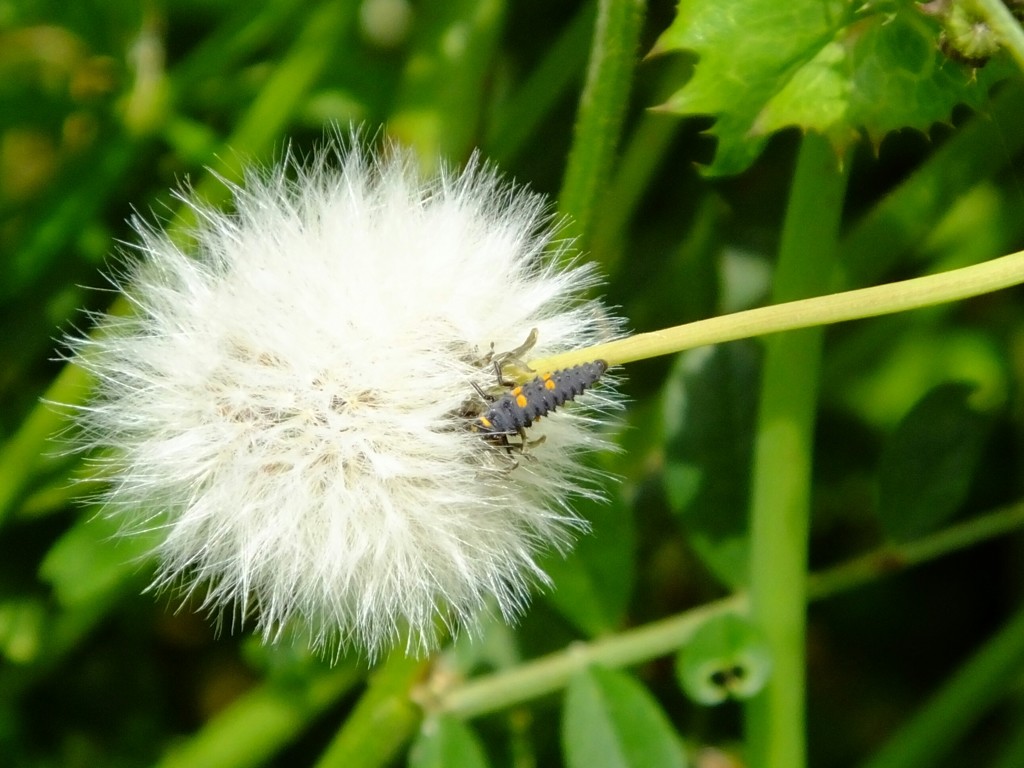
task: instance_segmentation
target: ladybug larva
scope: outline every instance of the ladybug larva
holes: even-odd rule
[[[515,387],[491,403],[487,410],[473,421],[473,430],[499,445],[508,446],[508,437],[515,435],[525,437],[525,430],[537,420],[577,397],[601,378],[608,368],[607,362],[601,359],[541,375],[526,383]]]

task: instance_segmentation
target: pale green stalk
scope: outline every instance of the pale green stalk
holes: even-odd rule
[[[973,297],[1024,283],[1024,250],[976,265],[933,275],[861,289],[753,309],[642,334],[586,348],[529,361],[529,366],[536,370],[555,370],[602,358],[614,365],[670,354],[697,347],[774,333],[890,314]]]
[[[750,616],[763,633],[772,655],[773,673],[763,691],[746,703],[746,755],[753,768],[800,768],[806,764],[805,723],[805,659],[806,591],[813,443],[824,328],[816,327],[770,337],[766,342],[751,488],[750,561]],[[801,142],[773,283],[773,298],[778,301],[826,291],[835,265],[847,174],[826,137],[808,133]]]
[[[577,642],[565,649],[502,671],[461,682],[439,691],[425,705],[430,711],[445,712],[467,719],[500,711],[564,689],[573,674],[593,664],[616,668],[639,665],[673,653],[686,644],[697,627],[712,616],[746,610],[749,605],[748,594],[739,592],[727,598],[703,605],[670,617],[589,642]],[[911,542],[886,545],[839,565],[811,575],[807,583],[807,598],[815,601],[842,594],[891,575],[996,537],[1017,531],[1024,525],[1024,503],[983,515]]]

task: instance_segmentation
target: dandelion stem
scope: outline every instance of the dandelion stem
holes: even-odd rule
[[[530,368],[537,370],[555,370],[602,358],[614,366],[702,346],[803,328],[895,313],[973,297],[1024,283],[1024,250],[979,264],[938,274],[882,285],[759,308],[708,319],[552,356],[529,361]]]

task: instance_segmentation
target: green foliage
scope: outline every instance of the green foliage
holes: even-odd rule
[[[987,68],[980,73],[950,63],[936,47],[936,27],[926,22],[915,3],[882,0],[861,4],[839,1],[801,0],[782,4],[766,0],[730,0],[720,3],[683,3],[672,25],[661,36],[656,47],[660,51],[684,49],[700,57],[694,77],[668,99],[663,107],[683,115],[710,115],[718,118],[712,132],[719,140],[719,148],[708,172],[724,175],[743,171],[758,157],[770,135],[789,126],[828,135],[840,156],[864,131],[876,145],[889,132],[910,127],[926,131],[937,121],[948,121],[956,104],[982,105],[993,82],[1007,74],[1002,67]]]
[[[577,510],[597,530],[605,532],[603,536],[582,538],[569,558],[554,553],[543,561],[543,568],[559,587],[544,596],[560,614],[586,635],[596,636],[612,632],[622,624],[634,584],[636,545],[632,511],[621,498],[615,497],[607,502],[588,500],[577,506]]]
[[[734,589],[747,583],[748,540],[749,478],[756,403],[750,394],[756,390],[758,356],[752,347],[740,343],[723,347],[697,350],[680,355],[671,374],[666,381],[662,399],[666,429],[665,468],[662,476],[669,505],[688,531],[689,544],[718,579]]]
[[[573,679],[567,689],[562,733],[566,765],[572,768],[628,768],[632,766],[648,766],[652,768],[685,768],[687,762],[676,734],[659,706],[646,689],[628,675],[612,670],[593,668],[582,672]]]
[[[427,723],[411,747],[409,754],[409,768],[445,768],[449,766],[465,766],[465,768],[486,768],[488,761],[479,740],[470,728],[457,719],[444,716]]]
[[[690,641],[678,654],[676,660],[676,673],[683,690],[696,702],[706,705],[718,704],[729,698],[743,700],[755,695],[762,690],[771,672],[771,653],[763,636],[757,626],[735,614],[722,614],[710,618],[697,629]]]
[[[888,535],[899,541],[911,540],[933,530],[956,512],[966,497],[978,466],[988,433],[989,420],[970,406],[972,386],[951,382],[933,390],[920,400],[899,424],[884,447],[879,472],[879,514]]]
[[[41,562],[39,576],[52,587],[54,598],[64,607],[71,608],[89,604],[118,587],[148,561],[148,555],[155,543],[155,536],[142,536],[117,539],[117,527],[109,518],[85,514],[57,540]]]
[[[152,567],[146,537],[122,539],[87,500],[95,467],[49,439],[68,424],[53,402],[82,402],[90,383],[62,361],[62,334],[114,302],[104,275],[134,213],[180,230],[188,224],[168,191],[185,178],[210,200],[224,200],[224,186],[205,169],[233,180],[245,162],[279,157],[286,142],[305,155],[336,125],[357,121],[421,148],[424,164],[465,161],[478,145],[511,177],[553,197],[578,218],[576,234],[609,273],[603,292],[642,332],[746,308],[822,284],[847,289],[960,267],[1024,248],[1024,87],[1007,38],[968,64],[948,55],[948,35],[963,35],[944,3],[738,0],[640,4],[630,0],[561,3],[419,2],[405,18],[400,0],[147,3],[35,1],[0,5],[0,708],[0,763],[15,766],[482,765],[683,766],[702,749],[742,751],[749,765],[1011,766],[1021,763],[1020,525],[1024,311],[1019,290],[827,330],[822,347],[794,343],[813,363],[787,366],[759,341],[736,342],[627,366],[622,372],[628,402],[615,454],[597,457],[610,499],[576,506],[593,527],[566,556],[553,552],[542,564],[553,583],[511,628],[490,618],[431,660],[319,659],[298,637],[265,647],[230,616],[205,616],[201,595],[143,593]],[[801,596],[747,612],[753,575],[771,570],[810,579],[811,610]],[[776,497],[795,499],[766,538],[749,521]],[[849,175],[805,162],[820,136]],[[836,270],[823,267],[830,222],[840,222]],[[781,642],[764,625],[795,627],[805,614],[810,628]],[[779,461],[754,483],[755,445]],[[776,759],[783,720],[801,743]],[[802,432],[789,410],[814,413],[814,428]],[[807,701],[807,723],[780,701]],[[775,383],[767,413],[758,413],[767,379]],[[932,564],[891,579],[886,575],[926,560]],[[969,18],[989,12],[972,0]]]

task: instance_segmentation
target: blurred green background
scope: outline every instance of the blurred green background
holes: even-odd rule
[[[649,109],[665,102],[700,65],[687,51],[644,57],[674,18],[672,2],[647,5],[626,74],[602,73],[619,102],[587,129],[579,115],[598,3],[530,0],[135,2],[0,0],[0,764],[13,766],[304,765],[316,762],[364,698],[365,660],[345,659],[333,669],[301,648],[265,646],[169,597],[143,593],[152,570],[142,541],[119,541],[88,497],[88,467],[47,439],[66,421],[40,398],[79,403],[88,383],[62,363],[64,333],[82,330],[115,299],[105,278],[111,254],[133,238],[129,217],[180,226],[174,189],[187,182],[213,202],[227,197],[210,170],[231,181],[249,161],[270,162],[289,148],[307,154],[337,125],[358,124],[416,147],[428,169],[441,158],[462,164],[476,147],[510,177],[552,197],[552,212],[575,215],[578,242],[608,278],[602,292],[642,332],[767,302],[802,135],[796,129],[778,132],[743,173],[711,176],[700,171],[716,155],[710,120]],[[1019,526],[1024,428],[1024,307],[1017,289],[967,302],[830,328],[822,355],[813,459],[810,568],[820,570],[889,544],[895,555],[872,562],[866,586],[834,589],[810,608],[807,640],[809,764],[824,767],[861,764],[919,714],[950,742],[937,754],[884,764],[1024,766],[1024,637],[996,634],[1022,604],[1024,538],[1018,533],[985,540],[987,519],[1002,533]],[[595,530],[568,559],[545,563],[555,582],[514,629],[492,623],[439,664],[456,678],[508,668],[588,638],[603,637],[707,603],[745,585],[751,452],[756,426],[762,345],[752,340],[628,366],[623,386],[630,402],[619,438],[623,453],[598,459],[615,476],[609,505],[584,505]],[[958,107],[944,123],[857,142],[845,157],[848,178],[838,250],[845,288],[968,265],[1024,247],[1024,92],[1019,74],[1009,74],[975,112]],[[546,696],[473,719],[458,764],[510,766],[577,764],[559,696]],[[668,659],[654,658],[633,670],[695,765],[741,765],[742,713],[735,701],[711,709],[685,698]],[[908,571],[898,546],[962,525],[948,552]],[[410,713],[405,737],[364,764],[446,764],[403,746],[417,729]],[[928,715],[928,698],[963,674],[970,678],[951,713]],[[966,663],[998,642],[1001,655],[978,673]],[[595,129],[608,146],[583,146]],[[567,171],[568,157],[596,157]]]

